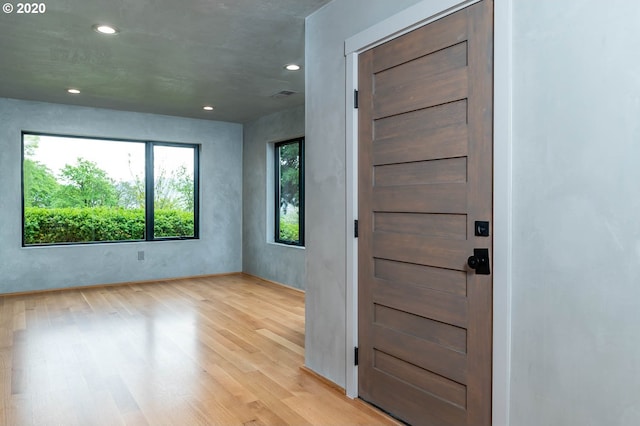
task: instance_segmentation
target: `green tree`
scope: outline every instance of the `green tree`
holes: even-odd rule
[[[24,153],[25,157],[31,158],[35,155],[35,151],[37,150],[39,146],[40,136],[36,135],[24,135]]]
[[[278,152],[279,166],[280,209],[279,226],[279,238],[283,241],[298,241],[300,234],[299,218],[300,200],[300,145],[297,143],[292,143],[279,146]]]
[[[193,174],[188,172],[187,168],[182,164],[178,169],[173,172],[173,185],[179,201],[182,211],[194,212],[194,197],[195,193],[194,184],[194,178]]]
[[[300,185],[299,178],[300,158],[299,145],[296,143],[279,146],[280,173],[280,198],[281,208],[286,212],[287,206],[291,205],[297,208],[299,207]]]
[[[39,146],[40,137],[36,135],[25,135],[24,142],[24,152],[23,171],[24,199],[25,207],[50,207],[53,201],[55,193],[59,190],[59,186],[52,172],[48,167],[34,159],[35,153]]]
[[[179,167],[170,171],[163,168],[156,172],[155,177],[154,187],[155,209],[161,209],[178,210],[194,212],[194,187],[193,174],[189,173],[183,164]]]
[[[181,208],[179,200],[175,190],[175,180],[173,176],[176,172],[169,173],[163,168],[158,171],[157,169],[154,178],[154,208],[160,210],[178,210]]]
[[[130,209],[144,209],[146,201],[145,186],[144,180],[132,170],[131,154],[129,153],[129,158],[128,162],[131,179],[130,181],[121,181],[115,184],[115,187],[118,199],[118,206]]]
[[[163,168],[157,169],[154,178],[154,189],[155,209],[160,209],[179,210],[189,212],[194,212],[194,183],[193,174],[188,172],[187,168],[183,165],[175,169],[168,171]],[[118,201],[119,206],[127,208],[144,208],[145,202],[145,184],[143,179],[138,175],[131,173],[132,177],[130,181],[122,181],[115,184]]]
[[[51,207],[56,193],[59,191],[59,185],[50,169],[39,162],[26,157],[23,164],[24,188],[24,199],[25,207]]]
[[[144,208],[145,203],[144,194],[144,187],[141,192],[137,186],[135,180],[134,182],[120,181],[115,184],[115,188],[117,197],[117,205],[122,208],[131,209]]]
[[[60,177],[64,184],[61,188],[56,197],[56,207],[113,207],[118,205],[118,194],[114,182],[105,171],[99,168],[96,163],[78,157],[75,165],[71,165],[67,164],[60,172]]]

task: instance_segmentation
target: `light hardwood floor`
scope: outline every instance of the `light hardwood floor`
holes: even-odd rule
[[[397,424],[361,402],[348,399],[343,394],[300,369],[304,362],[304,294],[244,275],[232,275],[149,283],[0,297],[0,422],[5,425],[303,425]]]

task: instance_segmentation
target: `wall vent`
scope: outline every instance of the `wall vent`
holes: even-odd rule
[[[281,91],[276,93],[270,96],[272,98],[278,99],[283,98],[296,94],[298,92],[287,90],[283,90]]]

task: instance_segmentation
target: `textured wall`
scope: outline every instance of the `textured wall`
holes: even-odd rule
[[[306,172],[307,210],[306,351],[306,365],[340,385],[345,386],[346,288],[345,235],[347,227],[345,211],[346,166],[345,161],[346,144],[345,127],[345,73],[344,40],[355,34],[418,2],[418,0],[335,0],[306,19],[306,142],[307,168]]]
[[[267,186],[274,181],[267,176],[267,143],[281,141],[304,135],[304,106],[269,115],[244,125],[243,168],[243,271],[261,277],[301,289],[305,289],[305,249],[267,242],[273,230],[273,224],[267,222]]]
[[[241,234],[242,228],[242,126],[237,124],[145,114],[4,99],[0,100],[0,293],[15,292],[76,286],[241,271],[242,265]],[[200,169],[201,173],[201,188],[200,239],[191,241],[130,243],[21,248],[21,130],[63,134],[195,143],[202,144]],[[137,250],[145,250],[145,261],[137,261]]]
[[[640,221],[640,118],[640,37],[638,33],[640,3],[621,0],[606,2],[513,0],[514,97],[513,102],[513,205],[513,272],[511,424],[515,426],[562,425],[640,425]]]

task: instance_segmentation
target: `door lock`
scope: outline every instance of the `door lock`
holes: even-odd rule
[[[490,275],[489,249],[474,249],[474,255],[468,258],[467,263],[470,268],[475,270],[476,274],[483,275]]]
[[[488,221],[475,221],[474,232],[475,230],[475,236],[487,237],[490,236],[489,223]]]

